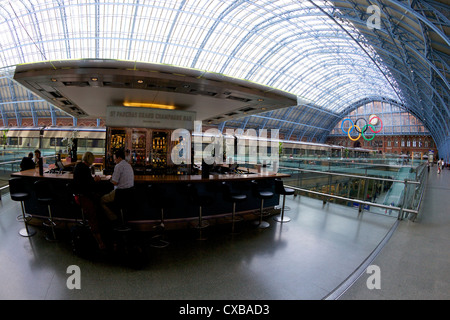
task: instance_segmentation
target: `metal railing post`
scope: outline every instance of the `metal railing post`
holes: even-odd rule
[[[364,181],[364,190],[363,197],[362,201],[367,201],[367,197],[369,181],[366,179],[362,180]],[[361,213],[364,209],[364,204],[360,204],[359,207],[359,208],[358,212]]]
[[[403,220],[404,216],[403,218],[404,209],[403,211],[405,205],[407,193],[408,185],[408,181],[406,178],[404,181],[404,186],[403,199],[400,208],[398,216],[398,220]]]

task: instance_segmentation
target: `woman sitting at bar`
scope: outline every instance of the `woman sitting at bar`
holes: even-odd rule
[[[100,181],[100,177],[98,176],[93,177],[90,169],[95,159],[94,155],[90,152],[85,152],[82,158],[82,161],[75,166],[73,173],[74,190],[79,195],[82,208],[88,220],[88,223],[101,251],[106,248],[100,233],[99,222],[97,215],[100,200],[101,194],[98,193],[98,187],[96,182]]]

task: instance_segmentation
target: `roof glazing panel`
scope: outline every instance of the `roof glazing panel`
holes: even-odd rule
[[[338,112],[347,106],[365,97],[378,96],[399,100],[396,91],[396,83],[382,64],[373,49],[362,42],[357,43],[353,40],[362,37],[350,23],[336,22],[332,17],[333,6],[327,1],[260,0],[256,1],[207,0],[203,1],[170,0],[158,1],[69,0],[63,1],[49,0],[0,1],[0,66],[13,66],[17,64],[47,60],[57,60],[91,58],[102,59],[118,59],[168,64],[216,72],[270,86],[293,93],[321,107]],[[330,78],[337,88],[330,88]]]

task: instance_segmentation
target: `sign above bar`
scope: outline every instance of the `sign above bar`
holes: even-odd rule
[[[107,106],[106,121],[106,126],[111,127],[125,127],[142,128],[165,129],[178,129],[180,128],[192,131],[194,127],[194,122],[196,119],[196,112],[187,111],[171,110],[158,109],[154,108],[136,107],[112,106]]]

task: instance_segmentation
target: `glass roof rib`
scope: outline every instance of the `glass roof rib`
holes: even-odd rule
[[[36,97],[7,77],[4,76],[0,78],[0,113],[4,124],[8,124],[8,119],[14,119],[15,123],[23,126],[23,118],[31,118],[32,124],[36,127],[38,123],[37,116],[52,117],[69,117],[66,113],[54,107],[46,101]]]
[[[431,16],[440,19],[428,21],[423,10],[416,10],[415,6],[432,6],[421,1],[409,5],[392,1],[384,1],[387,29],[379,32],[358,31],[355,26],[365,25],[364,11],[368,3],[357,0],[303,0],[162,0],[148,1],[126,0],[21,0],[16,1],[0,0],[0,68],[38,61],[92,58],[101,59],[119,59],[167,64],[216,72],[270,86],[293,93],[309,101],[308,107],[274,112],[264,118],[246,118],[244,122],[230,122],[238,126],[285,127],[284,131],[301,136],[310,131],[301,123],[307,123],[325,130],[326,121],[335,121],[335,116],[364,99],[391,99],[406,106],[414,114],[423,118],[435,138],[443,141],[448,134],[448,81],[445,75],[449,65],[433,51],[423,50],[424,29],[430,30],[446,40],[442,26],[447,24],[444,16]],[[52,107],[7,83],[6,87],[0,88],[1,116],[12,115],[18,119],[31,115],[60,113]],[[320,117],[305,112],[315,106],[331,112]],[[429,34],[430,41],[424,48],[429,50],[436,40]],[[412,75],[406,65],[414,67],[416,71]],[[398,46],[388,40],[398,37]],[[432,105],[432,113],[423,108]],[[409,53],[411,60],[403,61]]]
[[[382,94],[393,99],[399,98],[385,78],[391,75],[376,68],[367,53],[375,56],[375,51],[365,46],[366,53],[348,36],[356,33],[350,26],[346,32],[323,13],[332,11],[332,7],[326,0],[314,1],[315,5],[308,1],[275,0],[257,1],[206,0],[202,1],[170,0],[149,2],[92,0],[81,1],[69,0],[61,1],[53,0],[44,2],[35,0],[9,2],[0,0],[0,19],[1,66],[11,66],[21,63],[50,60],[91,58],[132,60],[168,64],[205,70],[264,84],[299,95],[324,108],[338,112],[358,99],[380,93],[374,91],[373,86],[366,81],[368,76],[376,79],[376,84],[384,88]],[[323,79],[333,74],[335,83],[348,82],[345,71],[338,75],[329,65],[317,63],[312,70],[311,61],[320,61],[322,56],[331,57],[345,69],[355,73],[354,81],[361,98],[340,91],[328,96]],[[347,64],[349,60],[357,61],[360,71]]]

